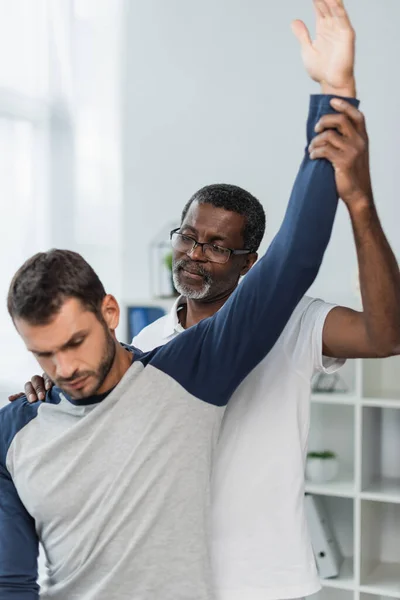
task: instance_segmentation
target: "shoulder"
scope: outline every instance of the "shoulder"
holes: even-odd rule
[[[9,448],[16,434],[18,433],[37,416],[38,410],[41,403],[30,404],[25,396],[24,396],[2,408],[0,411],[0,462],[5,464],[5,459]]]

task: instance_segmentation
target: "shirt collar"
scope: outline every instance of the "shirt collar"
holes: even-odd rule
[[[174,303],[170,311],[166,316],[163,331],[163,338],[167,339],[173,336],[178,333],[180,333],[185,330],[180,323],[178,317],[178,313],[182,306],[186,304],[186,298],[182,296],[179,296]]]

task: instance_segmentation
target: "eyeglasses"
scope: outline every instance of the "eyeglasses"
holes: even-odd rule
[[[232,255],[244,255],[249,254],[253,251],[247,249],[239,250],[230,249],[209,243],[202,243],[190,236],[179,233],[179,228],[170,232],[170,236],[172,247],[177,250],[184,253],[189,254],[198,246],[201,247],[204,255],[209,261],[221,264],[226,264]]]

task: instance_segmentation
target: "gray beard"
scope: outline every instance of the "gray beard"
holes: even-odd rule
[[[200,289],[194,289],[180,281],[181,273],[182,269],[190,262],[188,259],[183,258],[176,261],[173,265],[173,281],[175,288],[180,294],[189,299],[198,300],[202,300],[208,296],[213,283],[209,274],[199,265],[197,270],[199,274],[203,276],[204,280],[203,284]]]
[[[202,300],[208,296],[211,288],[211,282],[205,281],[201,288],[196,290],[180,282],[179,271],[173,271],[173,280],[175,289],[179,292],[179,294],[189,299],[198,300]]]

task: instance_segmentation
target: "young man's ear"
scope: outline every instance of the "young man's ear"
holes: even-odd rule
[[[119,305],[115,297],[111,294],[107,294],[104,298],[102,304],[101,310],[103,318],[108,328],[113,332],[115,331],[118,326],[120,318],[120,310]]]
[[[240,273],[240,277],[246,275],[249,270],[250,270],[257,260],[258,258],[258,254],[256,253],[251,253],[246,256],[245,263]]]

